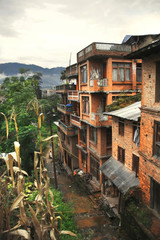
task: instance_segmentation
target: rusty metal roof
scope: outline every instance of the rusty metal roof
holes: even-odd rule
[[[113,184],[117,187],[122,194],[126,194],[129,189],[133,187],[138,187],[139,185],[139,181],[137,177],[136,179],[135,173],[131,171],[120,162],[116,160],[112,157],[110,157],[100,168],[100,169],[104,175],[108,177]]]
[[[135,103],[123,108],[121,108],[121,109],[109,112],[105,112],[104,114],[112,116],[114,116],[125,119],[134,121],[138,121],[139,116],[140,118],[140,113],[141,101],[137,102],[135,102]]]

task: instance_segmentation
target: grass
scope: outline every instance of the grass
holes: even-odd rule
[[[72,202],[66,203],[65,203],[61,192],[53,188],[51,188],[54,198],[54,206],[57,206],[55,211],[56,215],[61,217],[62,219],[62,225],[60,230],[64,230],[71,231],[76,234],[77,234],[77,237],[73,237],[69,235],[62,235],[60,236],[60,240],[69,240],[73,239],[80,240],[84,240],[87,238],[83,238],[82,234],[78,233],[78,230],[74,222],[73,206]],[[37,196],[38,192],[36,189],[35,191],[33,191],[28,200],[30,201],[34,201],[35,197]],[[59,222],[59,229],[60,227],[60,220]],[[49,196],[49,200],[51,200],[50,198],[50,194]]]

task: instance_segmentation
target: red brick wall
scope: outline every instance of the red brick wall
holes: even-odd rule
[[[132,121],[129,121],[125,120],[124,135],[124,136],[119,135],[119,122],[118,118],[114,117],[112,120],[112,155],[117,161],[118,159],[118,146],[124,149],[125,149],[125,165],[128,169],[132,170],[132,154],[135,154],[136,156],[140,156],[139,155],[138,151],[139,149],[135,143],[133,141],[133,130]]]
[[[140,171],[139,173],[140,185],[143,195],[142,197],[143,201],[149,205],[150,201],[150,177],[155,178],[153,179],[160,183],[160,160],[156,159],[153,155],[153,145],[154,123],[155,120],[160,122],[160,117],[159,113],[160,107],[160,103],[155,103],[155,90],[156,70],[156,66],[155,62],[160,60],[160,56],[158,53],[155,55],[151,55],[143,59],[142,66],[142,106],[141,119],[140,142]],[[151,111],[145,109],[150,107]]]

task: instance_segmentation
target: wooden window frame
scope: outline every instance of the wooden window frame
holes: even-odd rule
[[[83,96],[82,99],[82,105],[83,103],[82,108],[83,106],[82,112],[89,115],[90,113],[90,106],[89,97],[87,96]]]
[[[159,184],[156,180],[151,177],[150,178],[150,207],[154,209],[159,213],[160,213],[160,182]]]
[[[125,128],[124,124],[124,120],[120,119],[119,122],[119,135],[124,136],[124,126]]]
[[[95,177],[98,182],[100,179],[100,169],[99,171],[100,164],[97,158],[95,158],[91,153],[90,156],[90,173],[93,174],[91,175]]]
[[[87,142],[87,127],[84,127],[84,129],[80,129],[80,140],[84,143],[86,144]]]
[[[153,142],[153,155],[160,160],[160,122],[156,121],[154,121],[154,127]]]
[[[132,64],[130,63],[116,62],[112,62],[112,78],[113,82],[131,82],[131,78]],[[124,69],[124,80],[120,80],[120,69]],[[116,69],[117,71],[117,79],[113,79],[113,70]],[[128,81],[126,78],[127,78],[127,72],[128,68],[130,71],[130,75],[129,73],[130,77]],[[130,66],[125,66],[128,64]],[[118,64],[117,65],[117,66],[114,65]]]
[[[132,154],[132,171],[134,171],[136,175],[137,178],[139,174],[139,156],[137,156],[134,154]]]
[[[119,161],[124,164],[125,162],[125,149],[123,149],[123,148],[118,146],[118,161]]]
[[[89,130],[90,136],[90,141],[94,142],[94,144],[97,144],[97,129],[94,127],[90,126]]]
[[[81,79],[81,84],[87,84],[87,65],[84,65],[80,67]]]

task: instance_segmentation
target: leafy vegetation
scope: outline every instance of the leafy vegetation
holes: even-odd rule
[[[40,140],[39,151],[34,151],[34,173],[35,177],[34,184],[29,181],[28,173],[21,168],[20,148],[18,130],[15,114],[13,116],[16,132],[17,141],[14,142],[14,152],[9,153],[3,157],[7,167],[7,170],[0,175],[0,239],[7,239],[9,240],[14,238],[18,239],[19,237],[23,239],[34,239],[45,240],[50,239],[54,240],[59,239],[60,234],[68,234],[71,236],[76,236],[74,233],[68,230],[66,231],[62,229],[62,218],[57,210],[58,206],[55,206],[53,192],[50,188],[50,180],[48,176],[47,170],[44,166],[42,150],[42,142],[48,141],[54,138],[51,136],[45,139],[42,139],[41,128],[44,114],[40,112],[40,108],[37,99],[33,99],[30,103],[29,106],[33,108],[37,117],[37,122],[39,138]],[[2,114],[5,117],[6,127],[8,124],[6,116]],[[7,138],[8,136],[8,126],[7,129]]]
[[[2,88],[1,95],[3,96],[3,100],[0,105],[0,112],[3,112],[9,120],[9,138],[7,141],[5,138],[5,134],[6,124],[2,121],[0,122],[1,134],[0,138],[1,152],[10,152],[14,151],[13,143],[17,138],[17,130],[18,132],[18,137],[21,144],[21,149],[24,149],[21,152],[22,163],[22,167],[29,173],[31,173],[33,166],[33,153],[36,149],[38,152],[40,142],[39,137],[39,133],[36,115],[33,110],[33,106],[28,107],[29,102],[32,102],[36,97],[40,97],[40,86],[41,74],[38,73],[30,75],[28,70],[20,69],[20,77],[16,77],[6,78],[3,83]],[[38,100],[41,112],[43,111],[45,115],[45,119],[44,125],[41,130],[44,138],[50,134],[47,115],[48,111],[52,111],[56,109],[57,102],[59,98],[56,96],[50,96],[52,97]],[[42,145],[43,151],[47,144],[45,141]],[[14,124],[16,120],[16,125]]]
[[[138,93],[138,94],[131,96],[127,96],[121,95],[117,96],[117,100],[115,101],[111,104],[106,107],[106,112],[108,112],[120,109],[124,107],[126,107],[138,101],[141,101],[141,93]]]

